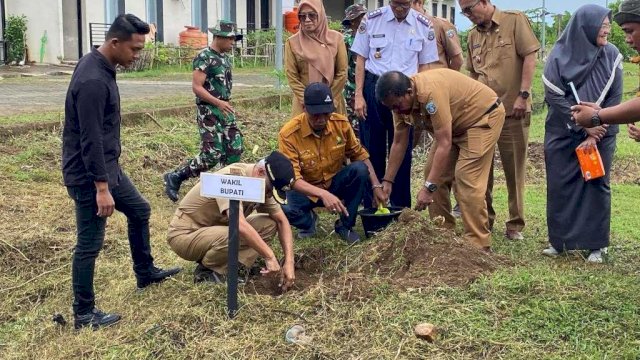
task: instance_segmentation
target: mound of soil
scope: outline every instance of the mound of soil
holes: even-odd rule
[[[324,249],[319,248],[317,249],[312,249],[301,252],[295,255],[295,282],[293,287],[287,291],[291,292],[295,292],[307,289],[319,283],[320,279],[324,276],[332,277],[327,273],[329,265],[329,258]],[[284,294],[279,286],[280,279],[276,277],[262,277],[258,276],[250,280],[244,287],[245,292],[266,295],[276,296]]]
[[[328,253],[322,249],[310,249],[296,255],[296,278],[295,285],[290,291],[304,291],[321,283],[327,287],[327,292],[344,300],[357,300],[371,297],[374,281],[386,280],[401,289],[428,287],[437,285],[462,286],[469,284],[482,275],[492,272],[501,266],[507,266],[511,263],[502,256],[480,250],[456,236],[454,232],[436,227],[416,211],[405,209],[399,218],[398,222],[376,236],[363,247],[348,250],[350,255],[341,254],[337,256]],[[278,286],[279,279],[256,277],[245,286],[245,292],[275,296],[283,294]],[[345,257],[349,260],[346,266]]]
[[[367,272],[391,277],[394,284],[403,288],[416,287],[422,287],[441,284],[452,286],[460,286],[465,285],[473,281],[483,274],[493,271],[500,266],[508,265],[508,261],[499,255],[488,253],[475,247],[459,237],[452,231],[436,227],[417,212],[406,208],[401,215],[398,222],[380,235],[380,239],[370,244],[365,252],[371,255],[369,263],[362,268]]]

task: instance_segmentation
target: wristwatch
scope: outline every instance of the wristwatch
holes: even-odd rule
[[[591,124],[593,127],[600,126],[602,123],[599,113],[600,110],[596,110],[594,114],[592,115],[591,120]]]
[[[530,96],[530,92],[529,92],[525,90],[524,91],[520,91],[518,94],[518,96],[523,98],[524,99],[528,99]]]
[[[425,181],[424,186],[429,192],[433,193],[437,191],[438,187],[439,186],[435,184],[428,181]]]

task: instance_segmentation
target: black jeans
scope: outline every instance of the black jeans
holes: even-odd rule
[[[393,116],[391,110],[377,100],[375,96],[375,89],[378,77],[368,72],[365,77],[363,94],[367,108],[367,117],[365,121],[360,120],[359,129],[359,135],[361,143],[367,150],[377,177],[381,182],[385,174],[388,156],[393,142],[394,132]],[[390,199],[391,205],[405,207],[411,207],[411,187],[410,183],[413,141],[413,127],[410,127],[409,140],[403,160],[396,175]],[[373,201],[373,190],[369,188],[364,191],[364,208],[371,208]]]
[[[358,207],[362,200],[364,192],[369,187],[369,173],[368,168],[364,162],[360,161],[356,161],[342,168],[333,178],[328,191],[333,194],[344,202],[350,216],[340,215],[340,226],[350,229],[355,225]],[[302,230],[309,230],[313,225],[313,217],[311,214],[311,210],[316,207],[324,206],[321,200],[314,202],[305,195],[295,190],[291,190],[286,193],[287,203],[282,208],[291,225]]]
[[[72,283],[74,296],[73,309],[75,314],[84,314],[92,310],[95,304],[95,297],[93,285],[95,262],[104,242],[106,218],[97,216],[96,189],[92,184],[87,186],[73,186],[67,187],[68,193],[75,203],[77,235],[77,243],[73,254],[72,275]],[[121,172],[119,184],[110,190],[115,203],[115,209],[121,212],[127,217],[129,245],[133,261],[133,268],[137,277],[145,277],[153,265],[150,246],[149,223],[151,209],[148,201],[144,199],[126,175]]]

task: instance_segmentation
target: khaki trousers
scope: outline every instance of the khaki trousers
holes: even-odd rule
[[[522,231],[525,225],[524,214],[524,203],[527,153],[529,133],[531,118],[531,113],[527,113],[523,119],[517,119],[510,117],[506,117],[499,139],[497,143],[504,171],[508,194],[509,219],[506,222],[506,230]],[[486,197],[490,226],[492,229],[496,216],[495,211],[492,205],[493,200],[492,197],[494,178],[493,174],[494,170],[492,161],[487,189]]]
[[[179,256],[186,260],[200,262],[204,266],[221,274],[226,274],[228,259],[228,225],[212,226],[191,230],[188,218],[183,215],[176,214],[171,222],[168,237],[168,242],[173,251]],[[251,214],[246,218],[248,222],[260,235],[262,239],[268,240],[276,234],[278,225],[266,214]],[[247,267],[251,267],[259,255],[253,248],[249,247],[244,239],[240,237],[238,261]]]
[[[433,195],[433,203],[429,205],[428,209],[431,219],[441,216],[444,218],[444,222],[443,226],[447,228],[455,228],[456,221],[455,217],[451,214],[452,207],[451,205],[450,194],[453,189],[453,184],[456,161],[459,151],[458,147],[454,144],[451,148],[451,151],[449,157],[450,160],[440,178],[435,180],[435,183],[438,184],[438,189]],[[425,167],[425,180],[431,170],[437,142],[434,140],[431,146],[431,150],[428,155]]]
[[[473,127],[462,135],[453,138],[453,144],[458,150],[458,157],[455,166],[455,196],[460,207],[464,229],[464,238],[472,244],[480,248],[489,247],[491,244],[490,240],[491,236],[487,206],[485,195],[495,147],[501,132],[505,117],[504,107],[502,105],[483,118],[478,127]]]

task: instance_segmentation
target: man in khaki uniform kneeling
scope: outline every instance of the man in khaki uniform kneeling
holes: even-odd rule
[[[274,151],[269,156],[255,164],[235,163],[215,172],[219,174],[265,178],[265,204],[240,202],[239,231],[239,258],[241,275],[248,276],[258,256],[262,256],[265,260],[266,267],[259,272],[265,275],[281,273],[281,286],[284,291],[294,284],[294,267],[292,233],[289,222],[273,196],[274,191],[284,191],[290,189],[295,179],[292,163],[281,153]],[[227,272],[229,219],[228,220],[229,200],[222,198],[208,198],[200,195],[201,183],[199,182],[191,189],[180,203],[169,225],[168,238],[169,245],[178,256],[198,263],[194,273],[194,282],[208,281],[216,283],[222,283]],[[284,253],[284,262],[282,268],[272,249],[266,242],[277,233]]]
[[[487,86],[450,69],[436,69],[417,74],[410,78],[399,72],[389,72],[381,75],[376,87],[376,98],[393,111],[395,132],[389,160],[383,182],[385,195],[391,194],[393,181],[409,140],[410,127],[417,122],[428,122],[434,131],[435,141],[430,156],[433,160],[425,169],[425,182],[418,195],[416,209],[423,210],[435,201],[448,201],[448,189],[441,188],[443,174],[454,168],[456,183],[455,193],[460,205],[465,232],[464,237],[474,245],[485,250],[490,251],[490,231],[485,193],[495,147],[505,120],[505,110],[496,93]]]

